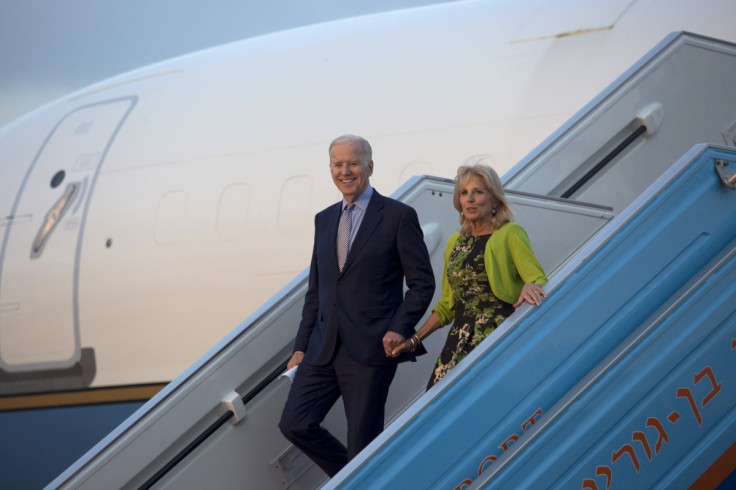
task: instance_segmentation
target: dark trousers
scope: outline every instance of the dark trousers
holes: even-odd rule
[[[354,362],[341,344],[337,349],[332,362],[324,366],[314,366],[303,362],[298,369],[284,408],[279,426],[284,436],[332,477],[379,434],[384,428],[385,406],[390,384],[396,371],[396,366],[372,366]],[[347,421],[347,448],[321,425],[328,412],[342,394]]]

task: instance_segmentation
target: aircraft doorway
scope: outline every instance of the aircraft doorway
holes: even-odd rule
[[[67,114],[52,130],[32,162],[15,199],[11,214],[0,232],[3,238],[0,254],[0,377],[5,378],[17,377],[21,382],[32,372],[33,385],[38,388],[39,378],[45,378],[38,372],[49,371],[49,377],[58,378],[58,371],[72,371],[76,377],[80,376],[78,365],[82,356],[77,299],[79,262],[86,217],[97,177],[110,147],[117,133],[137,101],[137,97],[126,97],[83,106]],[[59,387],[57,378],[53,386]],[[18,391],[28,391],[20,386]]]

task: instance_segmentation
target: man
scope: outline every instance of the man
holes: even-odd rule
[[[359,136],[345,135],[334,140],[329,147],[330,167],[333,180],[343,196],[342,200],[317,214],[315,218],[315,234],[308,289],[292,356],[287,367],[299,365],[279,425],[283,435],[332,477],[383,430],[385,403],[398,361],[414,360],[413,353],[397,358],[390,357],[392,350],[410,337],[433,297],[435,284],[428,253],[416,213],[411,207],[381,195],[370,186],[369,179],[373,171],[372,151],[368,142]],[[325,416],[341,395],[347,418],[347,448],[321,425]],[[403,294],[404,278],[409,289]]]

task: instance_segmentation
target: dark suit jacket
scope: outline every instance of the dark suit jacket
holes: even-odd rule
[[[329,362],[335,349],[338,334],[349,356],[357,362],[373,365],[391,365],[414,357],[405,355],[400,358],[386,357],[381,339],[387,331],[393,331],[407,338],[414,333],[416,325],[428,307],[434,294],[435,282],[427,250],[415,210],[409,206],[398,201],[382,196],[374,189],[362,222],[351,247],[343,271],[339,271],[336,248],[336,240],[342,202],[338,202],[317,214],[315,218],[315,237],[309,277],[309,284],[294,350],[305,352],[303,361],[315,365],[323,365]],[[403,296],[404,277],[409,289]]]

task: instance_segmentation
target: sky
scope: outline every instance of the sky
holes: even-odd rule
[[[449,0],[158,0],[0,0],[0,127],[45,104],[83,87],[127,71],[176,56],[230,42],[280,30],[359,15],[444,2]]]

